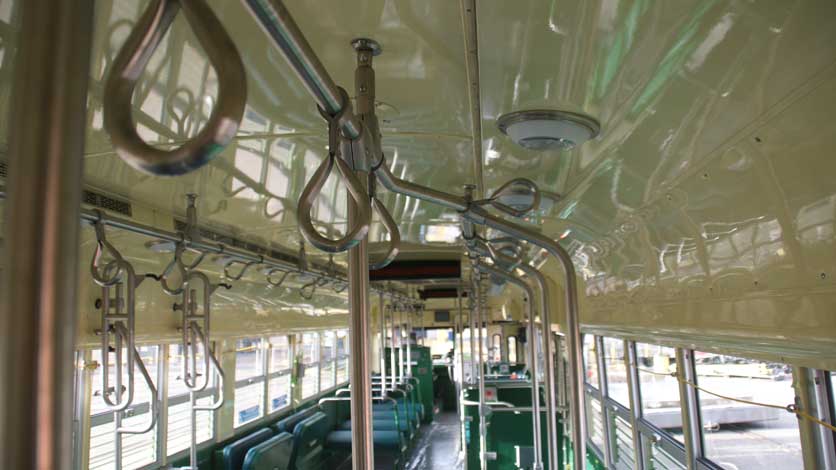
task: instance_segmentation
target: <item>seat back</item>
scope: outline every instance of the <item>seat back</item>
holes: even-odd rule
[[[295,429],[293,435],[293,452],[290,464],[288,468],[291,470],[319,470],[322,466],[324,462],[324,445],[327,435],[331,430],[328,426],[328,418],[323,412],[316,412],[311,416],[298,424]]]
[[[276,433],[286,432],[292,434],[297,425],[318,411],[316,407],[309,407],[283,419],[274,424],[272,427]]]
[[[253,447],[269,439],[273,436],[273,432],[269,429],[265,428],[250,434],[225,446],[222,453],[223,457],[223,461],[222,466],[223,470],[241,470],[245,457],[248,451]]]
[[[279,469],[284,470],[288,468],[290,461],[293,448],[293,436],[288,433],[282,433],[249,449],[244,460],[242,470],[270,470]]]

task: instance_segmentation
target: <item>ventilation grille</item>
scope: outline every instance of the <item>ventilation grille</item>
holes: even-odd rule
[[[199,227],[199,234],[202,239],[209,240],[229,246],[241,249],[255,254],[264,256],[294,264],[298,263],[298,259],[294,256],[289,255],[283,252],[266,248],[260,245],[245,241],[217,232],[207,229],[203,227]],[[186,229],[186,222],[175,218],[174,222],[175,230],[179,232]]]
[[[131,217],[132,213],[132,207],[129,202],[121,200],[92,191],[86,190],[83,193],[83,203]]]
[[[8,171],[7,166],[7,162],[5,161],[0,161],[0,177],[5,178],[7,178],[7,173]]]

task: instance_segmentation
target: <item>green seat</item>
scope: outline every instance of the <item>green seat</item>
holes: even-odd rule
[[[375,418],[373,421],[373,430],[392,430],[409,431],[409,425],[404,421],[396,421],[393,419],[379,419]],[[337,426],[337,430],[351,430],[351,421],[347,420]]]
[[[288,468],[292,454],[293,446],[293,436],[288,433],[282,433],[249,449],[244,460],[242,470],[270,470],[279,469],[284,470]]]
[[[316,407],[309,407],[279,421],[271,427],[277,434],[282,432],[293,433],[296,425],[308,418],[318,411]]]
[[[375,448],[385,449],[390,450],[403,451],[405,448],[400,432],[394,430],[388,431],[380,430],[382,431],[375,430],[373,433],[373,440]],[[352,438],[350,430],[338,430],[328,434],[326,441],[326,446],[331,449],[344,450],[351,451]]]
[[[239,470],[241,469],[247,453],[251,448],[273,437],[273,432],[269,429],[265,428],[248,435],[229,444],[223,448],[222,457],[223,463],[222,470]]]
[[[297,424],[293,433],[293,449],[290,463],[288,467],[289,470],[320,470],[325,462],[324,450],[324,445],[326,437],[331,430],[328,426],[328,418],[323,412],[317,412],[308,418]]]

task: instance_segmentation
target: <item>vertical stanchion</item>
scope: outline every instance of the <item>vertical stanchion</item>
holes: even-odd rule
[[[368,237],[366,234],[358,244],[348,251],[348,279],[350,318],[351,372],[352,465],[354,470],[371,470],[374,466],[372,423],[372,405],[370,368],[371,346],[368,340],[370,336]],[[357,53],[357,67],[355,71],[355,93],[358,113],[367,125],[372,124],[371,120],[375,120],[374,113],[375,84],[372,61],[375,51],[369,42],[354,40],[353,45]],[[367,169],[357,169],[358,161],[353,161],[356,176],[363,186],[365,194],[368,194],[369,173]],[[360,215],[355,203],[348,198],[348,226],[355,226]],[[373,129],[377,130],[376,121]]]
[[[387,383],[386,382],[386,363],[385,358],[386,340],[387,330],[386,332],[385,309],[384,294],[380,291],[379,298],[380,331],[380,361],[379,359],[380,367],[381,391],[382,398],[386,396]]]
[[[93,30],[93,1],[57,2],[50,0],[28,0],[17,4],[23,10],[13,87],[8,151],[9,159],[8,197],[5,224],[5,258],[2,289],[0,361],[0,468],[61,470],[72,468],[73,366],[77,296],[80,203],[82,191],[86,101]]]
[[[390,313],[391,321],[391,334],[390,357],[390,364],[391,386],[392,390],[396,389],[397,383],[397,375],[395,370],[396,364],[397,359],[395,349],[396,327],[395,312],[397,309],[397,305],[393,305],[393,309]]]
[[[478,364],[479,415],[480,460],[480,470],[487,470],[487,432],[485,394],[485,379],[483,359],[483,339],[484,309],[482,303],[482,283],[481,274],[477,274],[476,281],[474,298],[476,303],[477,321],[478,339],[478,360],[474,361]],[[474,333],[471,331],[471,338],[474,339]]]
[[[701,422],[698,407],[696,390],[684,382],[697,383],[694,360],[692,351],[677,347],[676,353],[677,375],[678,376],[681,401],[681,411],[683,423],[682,427],[686,453],[686,463],[688,470],[693,470],[698,468],[697,460],[702,454]]]
[[[412,316],[414,308],[411,304],[407,309],[406,316],[407,314],[406,323],[406,357],[405,355],[406,365],[407,377],[412,377],[412,356],[411,352],[412,336],[413,333],[412,328]]]

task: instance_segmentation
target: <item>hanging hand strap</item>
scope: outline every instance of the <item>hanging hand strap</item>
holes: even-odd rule
[[[243,63],[232,40],[204,0],[153,0],[140,18],[111,66],[104,89],[104,126],[116,151],[122,159],[135,168],[156,175],[178,175],[187,173],[203,166],[215,157],[234,138],[240,125],[246,103],[246,78]],[[139,136],[132,117],[134,89],[144,70],[181,8],[184,16],[204,49],[218,77],[218,89],[217,102],[206,125],[197,135],[180,146],[170,150],[162,150],[149,145]]]

